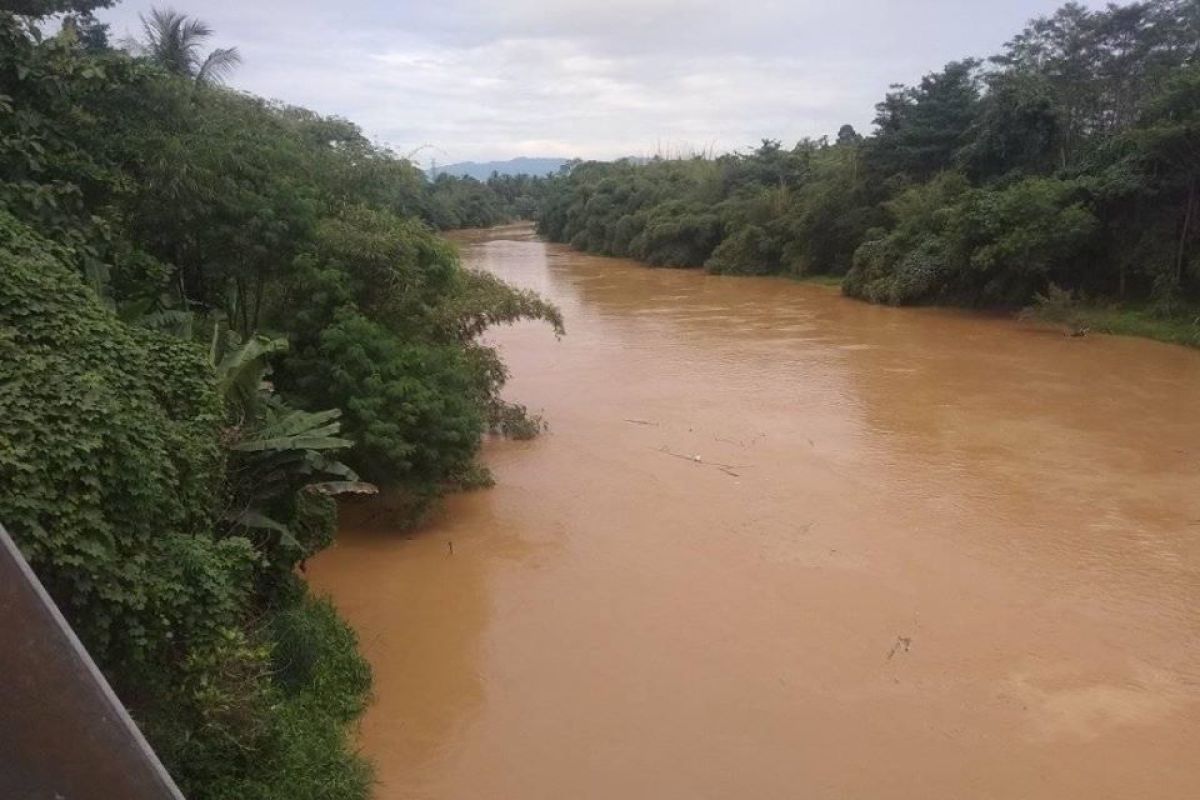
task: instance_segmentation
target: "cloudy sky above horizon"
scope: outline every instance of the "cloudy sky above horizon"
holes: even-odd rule
[[[833,134],[843,122],[868,131],[874,105],[893,82],[911,83],[952,59],[992,54],[1032,17],[1052,12],[1060,3],[1053,0],[912,0],[902,3],[877,0],[837,3],[808,0],[558,0],[408,0],[402,3],[373,0],[178,0],[173,7],[207,21],[216,32],[211,46],[237,46],[245,61],[228,83],[236,88],[355,120],[371,138],[415,157],[421,164],[536,156],[601,158],[741,149],[770,136],[790,144],[801,137]],[[115,40],[141,31],[138,15],[161,3],[127,0],[100,14]]]

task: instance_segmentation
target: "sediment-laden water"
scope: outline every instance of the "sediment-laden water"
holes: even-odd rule
[[[646,800],[842,798],[1182,799],[1200,797],[1200,353],[1147,341],[1098,336],[1075,338],[1027,323],[936,309],[890,309],[844,299],[833,289],[776,279],[728,278],[592,257],[536,241],[525,227],[458,236],[466,263],[545,294],[565,311],[569,335],[558,342],[546,326],[524,325],[493,333],[513,373],[508,396],[544,412],[552,431],[532,442],[489,442],[484,454],[498,481],[495,489],[452,497],[430,525],[410,536],[391,531],[382,503],[349,510],[339,543],[309,566],[314,586],[330,594],[357,629],[376,674],[376,699],[363,724],[362,745],[378,764],[381,800]]]

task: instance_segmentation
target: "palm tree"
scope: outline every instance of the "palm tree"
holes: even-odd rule
[[[193,78],[199,83],[223,82],[226,76],[241,63],[241,57],[236,48],[216,48],[203,57],[200,51],[202,44],[214,31],[202,20],[179,13],[171,9],[155,9],[151,10],[149,17],[140,14],[146,41],[141,44],[142,51],[151,60],[173,73]]]

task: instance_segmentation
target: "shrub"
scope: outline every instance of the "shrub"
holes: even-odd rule
[[[704,265],[709,272],[731,274],[766,274],[778,271],[782,255],[782,249],[779,241],[757,225],[749,225],[739,229],[720,244]]]
[[[365,759],[352,747],[351,727],[369,701],[370,669],[357,651],[356,636],[327,601],[312,598],[297,580],[293,595],[281,608],[270,615],[260,635],[267,643],[265,665],[276,678],[270,689],[272,711],[267,728],[244,768],[236,772],[227,768],[203,784],[202,795],[209,800],[365,800],[370,794],[373,773]]]
[[[364,478],[383,485],[407,482],[430,488],[467,464],[477,451],[486,421],[477,396],[477,378],[462,350],[455,346],[405,342],[383,325],[347,308],[342,310],[311,346],[296,348],[285,361],[289,388],[311,406],[344,408],[343,430],[356,444],[347,459]]]

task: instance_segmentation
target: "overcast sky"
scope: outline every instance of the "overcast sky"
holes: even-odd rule
[[[501,159],[522,155],[602,158],[744,148],[767,136],[790,144],[804,136],[831,134],[845,121],[866,132],[876,103],[892,82],[910,83],[954,58],[991,55],[1031,17],[1052,12],[1060,3],[1053,0],[909,0],[905,2],[785,0],[255,0],[179,0],[173,7],[203,19],[216,30],[213,46],[238,46],[245,61],[229,82],[234,87],[355,120],[369,136],[406,154],[428,144],[415,158],[422,163]],[[163,3],[127,0],[101,15],[116,38],[139,31],[138,14]]]

